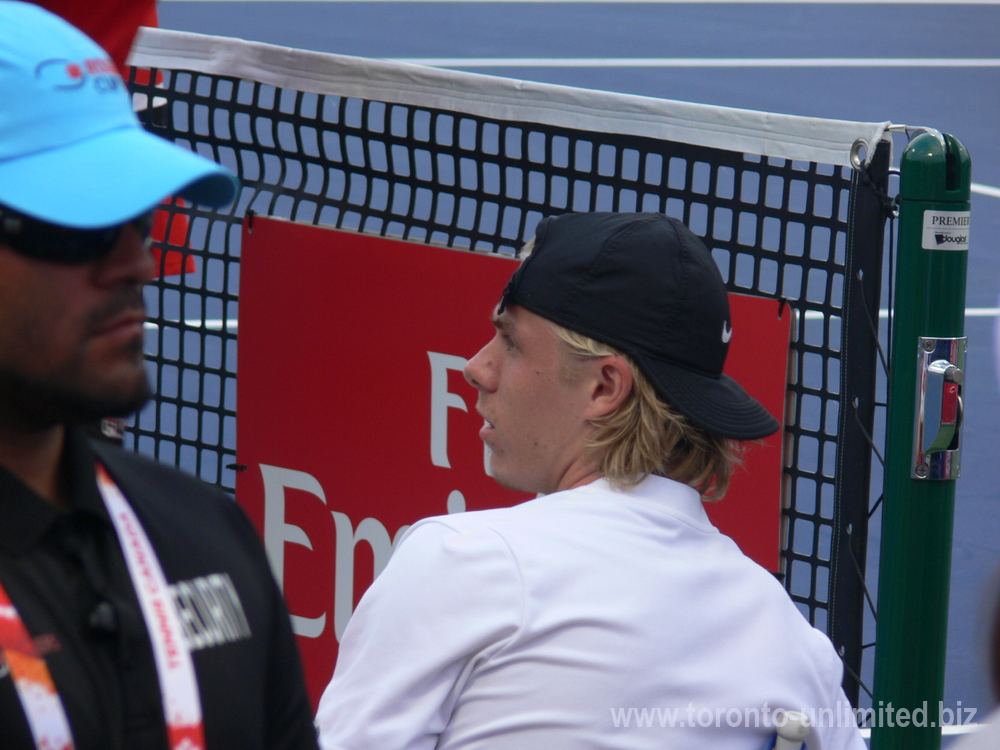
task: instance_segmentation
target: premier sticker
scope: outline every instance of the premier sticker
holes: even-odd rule
[[[926,210],[923,215],[922,249],[931,250],[968,250],[969,242],[970,211],[938,211]]]

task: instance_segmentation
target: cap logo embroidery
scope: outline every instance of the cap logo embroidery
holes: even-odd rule
[[[54,90],[73,90],[81,88],[90,80],[98,91],[114,91],[120,88],[121,80],[112,61],[105,58],[91,58],[78,62],[63,57],[42,61],[35,67],[35,77],[42,82],[48,84]]]
[[[723,325],[722,335],[721,337],[722,343],[727,344],[730,342],[732,335],[732,329],[729,325],[727,320]]]

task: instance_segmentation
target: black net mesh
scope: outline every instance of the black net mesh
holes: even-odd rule
[[[656,210],[681,218],[710,246],[731,290],[785,299],[798,313],[792,348],[785,473],[787,534],[783,552],[785,586],[813,624],[831,633],[848,666],[847,692],[858,697],[851,673],[860,673],[866,526],[871,453],[868,441],[875,407],[875,353],[872,321],[877,321],[884,213],[880,189],[865,173],[837,166],[798,162],[649,139],[489,119],[461,113],[290,90],[225,77],[165,70],[159,87],[130,84],[155,104],[143,113],[150,129],[235,170],[243,184],[236,204],[219,212],[177,205],[172,210],[173,240],[197,259],[195,272],[162,276],[149,290],[150,321],[149,356],[155,376],[156,400],[139,414],[126,440],[137,449],[183,467],[227,489],[234,488],[236,348],[239,297],[240,223],[247,211],[410,239],[512,254],[544,215],[574,210]],[[887,154],[878,154],[873,164],[884,171]]]

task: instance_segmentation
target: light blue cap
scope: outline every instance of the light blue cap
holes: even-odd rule
[[[50,223],[77,228],[96,228],[122,223],[155,207],[163,199],[177,194],[196,204],[222,206],[235,198],[237,179],[222,166],[145,131],[132,110],[131,99],[109,56],[87,36],[52,13],[28,3],[0,0],[0,204]]]

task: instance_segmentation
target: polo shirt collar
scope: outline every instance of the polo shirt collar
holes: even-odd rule
[[[15,555],[22,554],[33,546],[62,518],[78,513],[91,515],[110,523],[110,519],[96,485],[95,458],[83,431],[77,428],[67,428],[64,457],[69,475],[70,498],[68,509],[60,509],[43,499],[5,468],[0,467],[0,549]]]

